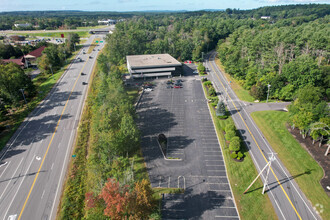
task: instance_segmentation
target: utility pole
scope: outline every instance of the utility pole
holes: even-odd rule
[[[268,182],[267,183],[268,176],[272,161],[275,161],[276,159],[273,152],[272,151],[270,158],[269,156],[269,160],[268,162],[265,166],[259,173],[257,176],[248,187],[243,193],[244,195],[255,182],[265,169],[268,167],[267,173],[266,175],[265,182],[263,188],[262,194],[264,194],[264,191],[266,186]]]
[[[20,90],[22,94],[25,102],[26,105],[27,103],[24,93],[24,89],[19,89],[19,92]]]
[[[271,85],[269,84],[267,85],[268,87],[267,99],[266,103],[268,103],[269,93]]]

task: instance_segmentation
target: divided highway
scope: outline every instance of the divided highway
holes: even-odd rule
[[[67,168],[68,162],[71,156],[72,147],[75,137],[89,82],[93,67],[96,61],[97,52],[105,45],[101,44],[90,54],[83,54],[82,49],[77,56],[83,60],[80,62],[72,62],[68,69],[42,103],[25,120],[0,154],[0,219],[53,219],[55,218],[60,195],[62,190],[62,185]],[[97,36],[91,36],[85,44],[84,49],[87,52],[89,46]]]
[[[239,100],[231,88],[230,84],[223,75],[215,63],[215,59],[216,53],[211,53],[208,58],[205,64],[210,71],[209,76],[217,89],[221,94],[222,98],[227,101],[227,106],[232,115],[232,117],[248,148],[250,154],[258,171],[262,170],[267,163],[272,152],[276,153],[272,148],[259,130],[246,110],[247,106],[245,103]],[[269,197],[274,207],[279,219],[285,219],[289,220],[298,219],[321,219],[316,213],[308,200],[299,188],[294,179],[295,177],[288,172],[276,154],[275,154],[276,160],[272,162],[272,164],[268,178],[268,185],[265,192]],[[266,172],[265,170],[261,176],[262,181],[265,182]],[[246,183],[247,187],[250,183]],[[263,191],[260,188],[260,193]]]

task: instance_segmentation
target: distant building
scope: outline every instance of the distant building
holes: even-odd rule
[[[116,20],[108,19],[106,20],[99,20],[98,23],[99,24],[113,25],[117,23],[117,21]]]
[[[29,23],[24,23],[26,24],[14,24],[14,26],[18,28],[19,27],[24,27],[22,28],[33,26]]]
[[[126,56],[127,62],[127,67],[129,71],[131,78],[141,78],[154,77],[165,76],[169,77],[174,75],[178,75],[182,74],[182,64],[170,55],[168,54],[152,54],[150,55],[134,55]]]
[[[261,19],[268,20],[272,17],[269,16],[261,16]]]

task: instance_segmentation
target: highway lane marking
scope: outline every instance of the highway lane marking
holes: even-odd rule
[[[10,183],[17,171],[19,167],[23,160],[23,157],[20,162],[12,176],[10,180],[11,181],[8,181],[7,185],[4,190],[0,197],[0,201],[2,197]]]
[[[268,163],[268,161],[261,149],[254,137],[254,136],[248,127],[245,121],[240,113],[237,108],[234,102],[232,102],[233,105],[243,122],[248,131],[256,144],[265,161]],[[270,169],[272,172],[277,182],[284,193],[286,197],[289,202],[300,220],[302,219],[292,202],[290,198],[288,196],[282,185],[278,179],[275,173],[272,168],[271,166]],[[218,75],[214,69],[213,65],[212,64],[211,66],[215,74],[219,80],[219,81],[224,89],[225,88],[223,84]],[[231,99],[231,97],[226,89],[227,96]]]
[[[65,110],[72,94],[75,87],[77,83],[85,66],[86,65],[89,58],[87,58],[87,59],[75,82],[73,86],[69,96],[66,102],[62,111],[59,119],[56,126],[49,144],[48,145],[47,149],[40,165],[37,173],[35,177],[33,182],[26,199],[24,203],[18,218],[18,220],[22,219],[21,218],[26,205],[29,198],[33,189],[42,167],[49,150],[50,147],[55,135]]]
[[[7,165],[8,162],[6,161],[5,163],[0,165],[0,167]],[[1,177],[1,176],[0,175],[0,177]]]
[[[42,199],[44,195],[45,191],[44,189],[41,197],[41,199]]]
[[[11,201],[6,211],[4,216],[7,216],[7,214],[17,194],[21,186],[24,181],[24,180],[26,177],[27,173],[29,170],[31,166],[33,161],[35,160],[33,159],[32,159],[28,167],[28,168],[25,173],[22,179],[22,180],[19,185],[18,188],[15,193],[14,196],[13,196]]]
[[[51,170],[53,169],[54,163],[52,163]]]

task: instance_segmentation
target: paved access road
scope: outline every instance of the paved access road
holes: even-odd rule
[[[5,149],[1,152],[0,161],[0,219],[54,219],[56,214],[62,187],[63,180],[71,154],[72,144],[73,144],[85,97],[93,66],[95,63],[98,50],[104,46],[100,45],[90,54],[83,54],[81,50],[77,56],[81,58],[83,62],[73,62],[56,85],[45,99],[30,115],[23,123],[8,143]],[[103,36],[91,36],[86,43],[84,50],[87,52],[89,46],[95,37],[99,37],[103,38]]]
[[[190,76],[188,77],[176,78],[183,80],[182,84],[183,88],[167,88],[166,79],[158,80],[154,81],[156,84],[153,91],[144,92],[137,109],[137,113],[139,117],[138,124],[142,133],[142,150],[146,163],[152,187],[171,188],[180,188],[185,189],[184,194],[165,194],[162,201],[162,219],[239,219],[239,217],[226,173],[226,170],[221,150],[203,91],[199,77]],[[177,161],[164,159],[157,142],[157,136],[161,133],[165,134],[168,139],[167,159],[182,159]]]
[[[245,142],[248,147],[249,152],[253,160],[258,171],[262,170],[268,162],[270,155],[274,151],[255,124],[246,110],[248,106],[237,98],[230,86],[230,85],[214,62],[215,53],[211,53],[206,62],[206,66],[210,71],[209,78],[211,77],[216,89],[221,93],[221,97],[227,101],[227,106],[232,115],[233,119]],[[271,200],[279,219],[285,219],[289,220],[298,219],[320,219],[320,218],[313,209],[312,206],[305,196],[299,188],[294,179],[302,175],[308,175],[304,173],[298,173],[290,174],[283,165],[279,158],[275,154],[276,160],[272,163],[268,178],[268,185],[266,188],[266,192]],[[261,177],[263,182],[265,182],[266,173],[265,171]],[[246,183],[247,187],[250,183]],[[260,188],[260,193],[263,191]]]

